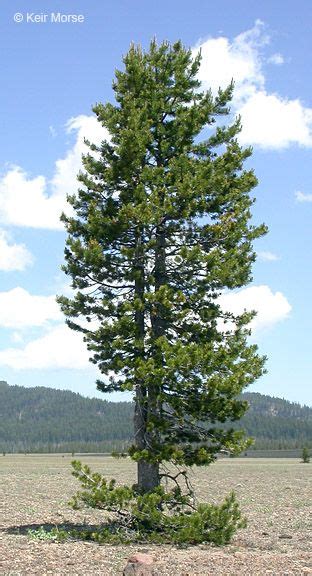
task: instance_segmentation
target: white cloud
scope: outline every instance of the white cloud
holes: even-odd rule
[[[0,270],[5,271],[22,271],[28,266],[33,265],[33,259],[32,254],[28,250],[24,244],[10,243],[10,237],[8,233],[4,230],[0,230]]]
[[[56,168],[54,176],[51,182],[52,191],[54,196],[64,198],[66,194],[75,192],[78,187],[77,178],[77,174],[82,167],[81,160],[82,155],[87,153],[89,149],[84,145],[84,138],[88,139],[92,143],[99,144],[102,140],[110,138],[107,130],[102,127],[95,116],[90,116],[80,115],[69,120],[66,127],[68,133],[77,133],[76,141],[72,149],[70,149],[64,159],[60,159],[56,161]]]
[[[50,182],[44,175],[30,176],[20,167],[14,165],[0,178],[0,222],[9,225],[51,229],[63,229],[63,224],[58,220],[63,209],[69,214],[70,207],[66,202],[66,195],[74,193],[78,187],[76,177],[81,167],[81,155],[88,151],[84,143],[84,137],[95,143],[99,143],[109,135],[97,120],[95,116],[89,116],[81,115],[70,120],[66,127],[68,133],[76,132],[76,140],[74,145],[68,152],[64,158],[56,161],[54,175]]]
[[[296,191],[295,194],[296,200],[301,203],[308,202],[312,202],[312,194],[310,193],[304,193],[300,191]]]
[[[265,261],[275,261],[279,260],[279,257],[275,254],[269,251],[259,251],[257,255],[260,260]]]
[[[50,330],[43,336],[29,343],[23,348],[10,348],[0,351],[0,365],[9,367],[15,370],[34,369],[56,369],[60,368],[75,369],[84,369],[90,367],[89,356],[86,345],[82,339],[82,335],[71,330],[65,325],[58,325]]]
[[[274,53],[276,54],[272,54],[267,60],[267,62],[276,65],[281,65],[285,63],[284,57],[279,53]]]
[[[63,317],[59,307],[55,300],[55,296],[40,296],[32,295],[20,286],[6,292],[0,292],[0,327],[21,329],[22,328],[44,326],[48,321],[54,321],[62,319]]]
[[[12,333],[11,338],[12,342],[19,344],[23,342],[24,340],[23,334],[20,332],[17,331]]]
[[[292,144],[299,144],[303,146],[312,146],[312,108],[305,108],[298,99],[289,100],[281,98],[278,94],[269,94],[265,91],[257,91],[237,110],[242,117],[243,129],[239,139],[242,144],[251,144],[258,145],[263,148],[279,149],[284,148]]]
[[[71,330],[62,322],[64,317],[54,296],[42,296],[32,295],[22,288],[18,287],[9,291],[0,293],[0,327],[13,329],[10,340],[18,346],[4,349],[0,351],[0,364],[17,370],[30,369],[43,369],[64,368],[81,369],[90,366],[89,355],[86,345],[83,341],[82,335]],[[27,328],[44,328],[46,333],[29,342],[23,346],[23,342],[28,335]]]
[[[235,37],[232,43],[227,37],[211,38],[198,44],[193,51],[195,54],[201,48],[202,59],[199,74],[199,78],[206,89],[211,88],[215,94],[219,87],[224,88],[234,79],[236,85],[235,98],[238,99],[246,98],[253,91],[255,86],[260,87],[264,86],[265,81],[262,69],[260,56],[258,52],[259,43],[263,44],[267,42],[267,38],[263,32],[263,23],[258,20],[255,24],[254,28]]]
[[[250,144],[269,149],[280,149],[295,144],[308,147],[312,146],[312,108],[307,107],[298,99],[291,99],[276,93],[272,93],[267,90],[264,67],[267,61],[263,55],[263,47],[270,42],[265,30],[264,24],[258,20],[253,28],[237,36],[231,42],[227,37],[210,38],[195,47],[194,54],[200,46],[202,53],[202,63],[199,73],[199,77],[205,88],[211,87],[215,94],[219,86],[224,89],[233,78],[235,82],[235,90],[232,105],[234,113],[241,115],[243,128],[239,138],[242,144]],[[270,61],[276,64],[282,64],[283,60],[282,56],[278,53],[271,56]]]
[[[250,326],[253,331],[258,331],[272,326],[288,317],[292,308],[287,299],[280,291],[273,293],[269,287],[265,285],[247,287],[235,292],[224,293],[219,300],[221,306],[224,310],[238,315],[244,312],[244,310],[249,311],[255,310],[258,314],[252,321]]]

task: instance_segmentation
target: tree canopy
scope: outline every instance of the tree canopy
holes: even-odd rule
[[[113,85],[115,102],[95,105],[93,109],[99,121],[111,136],[98,146],[88,142],[90,151],[83,159],[84,171],[79,174],[80,190],[68,198],[74,214],[61,216],[68,232],[64,270],[71,277],[75,295],[71,298],[61,296],[59,300],[70,327],[83,333],[93,362],[104,376],[96,385],[103,392],[132,391],[135,397],[134,442],[129,454],[138,462],[138,484],[143,491],[152,489],[160,483],[159,464],[167,461],[182,465],[209,464],[220,451],[239,452],[245,445],[241,433],[223,425],[227,421],[239,420],[247,408],[247,404],[237,396],[263,372],[264,359],[257,354],[257,347],[248,343],[250,313],[235,315],[222,309],[219,300],[220,293],[245,286],[251,279],[251,268],[255,258],[252,242],[266,232],[265,225],[251,225],[251,207],[254,201],[249,192],[258,184],[253,170],[243,168],[252,150],[239,146],[240,118],[228,123],[233,84],[213,95],[211,91],[203,91],[198,77],[201,55],[195,56],[179,42],[158,44],[152,40],[148,51],[132,45],[124,60],[124,68],[117,71]]]

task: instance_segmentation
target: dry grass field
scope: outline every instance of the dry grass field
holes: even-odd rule
[[[41,456],[8,455],[0,457],[1,506],[0,557],[0,575],[5,576],[52,575],[106,576],[121,575],[128,556],[135,551],[147,551],[155,556],[155,572],[157,576],[262,575],[312,575],[312,464],[301,464],[298,460],[284,459],[223,459],[206,469],[199,469],[192,473],[192,480],[200,499],[219,503],[230,490],[235,490],[244,513],[248,519],[248,527],[237,534],[230,546],[219,548],[209,545],[186,548],[177,548],[169,546],[100,546],[91,542],[77,541],[55,542],[50,539],[31,538],[28,531],[42,529],[43,534],[52,526],[91,524],[99,523],[102,519],[99,511],[90,510],[74,511],[69,508],[67,502],[78,489],[78,482],[72,477],[69,456]],[[107,457],[84,456],[81,460],[110,477],[115,477],[121,482],[133,483],[135,477],[135,466],[129,461],[117,461]]]

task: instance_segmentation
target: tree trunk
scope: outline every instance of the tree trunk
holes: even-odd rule
[[[159,473],[159,464],[150,463],[143,460],[140,460],[137,465],[138,483],[139,491],[145,492],[154,490],[158,486],[160,482]]]
[[[146,429],[147,423],[147,407],[146,390],[142,383],[138,383],[136,390],[134,420],[134,424],[135,444],[138,450],[143,450],[148,447],[149,443],[148,438],[149,435]],[[160,484],[159,473],[159,463],[153,464],[140,459],[137,464],[137,478],[138,490],[142,493],[150,491],[156,488]]]
[[[157,229],[156,236],[155,265],[155,292],[165,283],[166,277],[165,248],[165,234],[162,227]],[[159,467],[159,463],[151,464],[142,460],[138,465],[139,486],[143,485],[144,489],[151,490],[155,489],[160,484]],[[147,418],[151,415],[161,416],[162,405],[158,398],[159,393],[161,389],[161,384],[156,381],[153,385],[149,385],[147,392]],[[164,334],[165,328],[162,305],[156,304],[156,314],[151,316],[151,323],[153,335],[155,339]],[[159,431],[154,429],[153,434],[153,438],[158,444],[160,441],[160,435]],[[155,359],[158,357],[159,364],[162,365],[163,361],[162,354],[154,351]],[[148,447],[152,439],[146,431],[145,440],[145,446]]]
[[[147,430],[147,426],[149,403],[146,387],[143,381],[138,381],[136,385],[136,389],[134,419],[134,430],[135,444],[138,450],[143,450],[149,447],[150,443],[150,436]],[[137,481],[139,492],[147,492],[153,489],[159,485],[159,464],[152,464],[143,460],[139,460],[137,466]],[[138,298],[144,299],[145,281],[144,258],[143,235],[143,230],[137,232],[136,239],[136,268],[139,273],[136,278],[135,283],[135,293]],[[136,334],[137,339],[143,344],[137,349],[137,357],[144,357],[144,347],[145,329],[144,310],[137,310],[135,314]]]

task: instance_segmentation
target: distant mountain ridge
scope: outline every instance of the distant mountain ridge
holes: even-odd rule
[[[11,386],[0,380],[0,452],[69,452],[73,451],[88,452],[102,452],[125,449],[132,436],[132,424],[133,406],[131,402],[110,402],[106,400],[86,398],[74,392],[43,387],[26,388],[19,386]],[[312,408],[278,398],[247,392],[242,397],[251,404],[248,412],[239,423],[233,423],[236,428],[245,428],[247,435],[255,438],[255,449],[277,449],[300,448],[304,445],[312,447]]]
[[[247,435],[255,438],[255,443],[254,447],[258,449],[277,449],[302,448],[304,445],[312,447],[312,408],[307,406],[302,406],[298,403],[290,402],[286,400],[256,393],[247,392],[242,395],[244,399],[248,401],[250,406],[248,411],[241,420],[237,427],[243,427],[246,431]]]
[[[30,452],[105,451],[118,450],[125,446],[131,435],[132,404],[128,402],[113,403],[100,399],[90,399],[73,392],[42,387],[27,388],[18,386],[10,386],[3,380],[0,384],[0,451],[17,452],[32,451]]]

